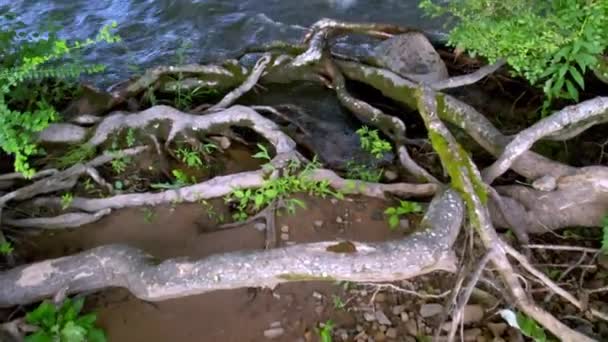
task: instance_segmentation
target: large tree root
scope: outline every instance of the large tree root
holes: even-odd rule
[[[327,242],[299,245],[271,250],[245,253],[241,252],[213,256],[197,261],[171,259],[159,264],[148,255],[137,249],[119,245],[103,246],[79,254],[20,267],[0,273],[0,307],[30,303],[67,289],[66,294],[112,287],[124,287],[141,299],[155,301],[192,295],[222,289],[263,286],[273,287],[281,282],[311,280],[390,281],[408,278],[438,270],[455,271],[456,261],[451,248],[461,226],[464,212],[461,199],[455,192],[448,190],[437,196],[431,204],[421,224],[425,229],[402,240],[382,243],[338,242]]]

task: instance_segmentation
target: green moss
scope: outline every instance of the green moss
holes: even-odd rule
[[[287,274],[283,274],[276,276],[280,279],[286,280],[289,281],[337,281],[334,277],[324,276],[317,276],[305,274],[289,273]]]

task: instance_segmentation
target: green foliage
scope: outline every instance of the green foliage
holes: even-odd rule
[[[457,20],[450,32],[449,43],[467,51],[473,55],[480,55],[492,62],[504,57],[516,76],[522,76],[535,85],[541,85],[546,95],[546,99],[543,109],[547,110],[552,100],[559,98],[578,101],[580,89],[584,89],[584,74],[590,69],[597,69],[600,65],[600,57],[608,46],[608,2],[604,0],[531,0],[492,1],[484,0],[458,0],[438,3],[433,0],[421,0],[420,6],[426,13],[434,16],[447,15]]]
[[[61,206],[63,210],[65,210],[69,208],[73,201],[74,197],[72,193],[64,193],[61,197]]]
[[[391,230],[395,229],[399,224],[400,216],[409,214],[414,213],[418,213],[422,212],[422,207],[418,202],[405,201],[401,200],[403,201],[399,201],[399,207],[390,207],[386,209],[384,213],[388,216],[389,220],[389,226]]]
[[[603,218],[602,225],[603,238],[602,239],[602,247],[601,247],[604,253],[608,254],[608,215]]]
[[[64,154],[55,160],[55,165],[60,168],[67,168],[73,165],[87,161],[95,155],[96,151],[96,147],[85,143],[86,144],[79,145],[70,149]]]
[[[208,218],[219,223],[223,223],[224,221],[224,215],[221,213],[217,212],[212,204],[205,200],[200,200],[199,202],[204,209],[206,210]]]
[[[345,308],[346,307],[346,303],[343,301],[341,297],[336,295],[332,295],[334,309],[339,310],[341,310]]]
[[[16,172],[21,172],[27,177],[33,176],[35,172],[29,163],[28,158],[42,152],[35,144],[35,135],[60,117],[51,104],[51,99],[44,96],[36,101],[29,101],[24,105],[19,102],[25,98],[24,94],[32,94],[32,84],[38,81],[48,79],[72,79],[84,74],[95,73],[104,70],[102,65],[83,65],[75,59],[78,51],[101,42],[115,43],[120,39],[110,32],[116,27],[115,23],[103,27],[95,39],[88,39],[84,41],[69,42],[58,37],[56,29],[48,32],[25,32],[26,24],[14,19],[14,14],[3,13],[4,24],[0,29],[0,148],[15,157],[14,167]]]
[[[536,321],[522,313],[518,312],[517,315],[517,322],[519,326],[521,332],[526,336],[532,339],[536,342],[543,342],[547,341],[546,333],[542,327],[538,325]]]
[[[65,342],[106,342],[105,332],[95,326],[96,316],[95,314],[80,315],[84,302],[83,298],[75,300],[68,299],[59,307],[57,307],[49,301],[43,301],[36,309],[26,314],[26,323],[37,326],[40,329],[24,338],[26,342],[52,342],[56,341]]]
[[[312,162],[305,166],[303,170],[299,171],[301,167],[300,163],[292,161],[283,171],[283,175],[279,177],[266,180],[262,186],[256,189],[236,189],[224,199],[226,203],[236,203],[237,212],[233,214],[233,218],[238,221],[247,220],[249,210],[258,211],[277,200],[282,199],[289,213],[293,214],[297,207],[305,208],[305,203],[298,199],[286,198],[296,193],[304,192],[310,195],[324,198],[329,195],[342,199],[342,194],[331,189],[328,181],[324,180],[323,181],[311,180],[308,176],[313,170],[318,168],[320,165],[315,158]],[[262,153],[265,153],[264,159],[270,158],[264,148]]]
[[[129,128],[127,131],[126,140],[127,147],[129,147],[129,148],[134,146],[136,141],[135,135],[135,131],[133,128]]]
[[[125,172],[128,166],[131,161],[131,158],[122,154],[121,152],[115,152],[115,157],[111,162],[111,166],[113,170],[116,174],[121,174]]]
[[[183,170],[174,169],[173,171],[172,169],[172,175],[176,178],[175,182],[179,187],[184,186],[190,184],[196,183],[196,180],[194,176],[190,176],[189,178]]]
[[[202,168],[203,164],[202,160],[198,152],[188,148],[183,147],[176,150],[176,154],[181,161],[189,167],[198,168]]]
[[[252,157],[258,159],[266,160],[267,161],[271,161],[272,158],[271,157],[268,150],[265,146],[261,144],[257,144],[258,147],[260,151],[253,155]]]
[[[382,139],[379,135],[378,130],[371,130],[366,126],[364,126],[359,129],[356,132],[360,139],[360,144],[362,149],[372,154],[375,158],[380,159],[386,153],[392,150],[391,144],[387,141]]]
[[[327,320],[319,330],[319,334],[320,340],[322,342],[332,342],[332,332],[334,327],[334,323],[330,320]]]
[[[148,208],[144,208],[143,207],[142,212],[144,216],[144,222],[148,224],[152,223],[156,217],[157,216],[156,212],[152,209]]]
[[[6,241],[1,243],[0,244],[0,255],[7,255],[11,254],[14,250],[14,248],[10,242]]]
[[[351,161],[346,164],[347,173],[346,175],[348,179],[356,179],[368,182],[379,182],[382,177],[384,170],[382,169],[376,169],[360,164]]]

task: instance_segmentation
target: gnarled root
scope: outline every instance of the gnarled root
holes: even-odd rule
[[[263,286],[272,287],[282,282],[310,280],[391,281],[408,278],[438,270],[455,271],[456,261],[451,248],[462,223],[464,211],[461,199],[453,190],[447,190],[433,200],[421,224],[426,228],[402,240],[378,243],[342,242],[325,242],[299,245],[265,251],[227,253],[196,261],[172,259],[159,264],[143,251],[126,246],[116,245],[103,246],[74,255],[24,266],[0,273],[0,307],[30,303],[52,295],[67,287],[67,294],[113,287],[124,287],[143,300],[156,301],[202,293],[222,289]]]

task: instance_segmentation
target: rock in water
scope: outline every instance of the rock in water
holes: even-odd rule
[[[427,38],[422,33],[414,32],[404,34],[395,36],[379,44],[375,49],[374,54],[382,66],[402,76],[421,83],[432,83],[449,78],[447,68],[437,52]]]

